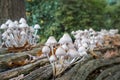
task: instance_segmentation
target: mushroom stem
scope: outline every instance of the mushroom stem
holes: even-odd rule
[[[54,61],[53,63],[51,63],[53,71],[53,79],[55,80],[56,73],[56,69]]]
[[[54,55],[54,53],[53,46],[51,46],[52,55]]]
[[[35,30],[35,35],[37,35],[38,29]]]

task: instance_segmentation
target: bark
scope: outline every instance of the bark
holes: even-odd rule
[[[55,77],[55,80],[87,80],[119,80],[120,78],[120,56],[113,57],[108,59],[101,58],[94,59],[94,55],[93,57],[90,53],[89,56],[84,61],[78,62],[77,63],[70,66],[64,71],[59,75]],[[2,67],[6,65],[4,64],[7,63],[10,61],[15,61],[25,59],[29,56],[27,55],[30,54],[36,56],[37,52],[38,52],[42,49],[40,48],[35,48],[32,50],[23,52],[15,53],[11,53],[0,55],[0,69],[4,69],[0,72],[0,78],[3,80],[7,80],[11,78],[14,78],[22,74],[24,74],[24,76],[22,80],[54,80],[52,69],[52,67],[47,60],[43,59],[38,59],[25,65],[13,68]],[[45,65],[46,62],[49,65]],[[98,49],[97,52],[99,52]]]
[[[51,65],[49,65],[44,67],[43,67],[36,70],[32,72],[23,78],[22,80],[50,80],[50,79],[52,76],[52,69]]]
[[[27,59],[30,60],[30,56],[28,55],[36,56],[37,54],[41,49],[42,48],[35,48],[32,50],[23,52],[13,53],[9,53],[2,55],[0,55],[0,72],[1,72],[8,69],[9,68],[10,66],[10,68],[15,66],[13,65],[17,65],[14,67],[18,66],[23,65],[28,63],[22,63]],[[8,64],[12,62],[13,64],[12,65]],[[21,60],[21,63],[18,64],[18,62],[20,62]],[[23,61],[23,62],[22,62],[22,61]]]
[[[56,79],[57,80],[80,80],[78,79],[85,80],[97,80],[95,79],[99,76],[98,75],[103,74],[101,73],[99,72],[103,69],[106,69],[110,67],[114,67],[113,72],[116,70],[114,66],[115,66],[119,67],[120,61],[120,57],[116,58],[118,57],[116,57],[112,59],[98,59],[90,60],[86,63],[82,65],[80,64],[75,65],[72,69],[67,72],[62,76]],[[104,76],[106,74],[104,73],[103,73]]]
[[[26,18],[25,17],[25,4],[24,0],[0,0],[0,23],[2,23],[6,21],[8,19],[17,20],[21,18],[22,17]]]
[[[29,73],[33,70],[34,70],[38,67],[40,67],[46,64],[47,62],[48,64],[48,59],[42,59],[40,60],[39,60],[33,63],[28,64],[28,65],[23,66],[10,70],[3,72],[0,73],[0,79],[4,80],[5,79],[9,79],[13,77],[15,77],[21,74],[25,74],[24,75]]]

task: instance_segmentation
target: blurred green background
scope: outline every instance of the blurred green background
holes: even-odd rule
[[[54,35],[57,40],[66,32],[71,33],[71,31],[75,31],[81,29],[87,29],[92,28],[96,30],[105,29],[110,29],[114,28],[115,29],[119,29],[120,31],[120,0],[26,0],[26,10],[27,20],[29,25],[33,25],[37,23],[40,24],[41,28],[41,29],[39,32],[40,37],[40,41],[41,43],[45,42],[48,37],[52,35],[53,37]]]

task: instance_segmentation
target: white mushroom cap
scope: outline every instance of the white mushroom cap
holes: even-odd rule
[[[50,48],[48,46],[44,46],[42,49],[42,53],[47,54],[51,53],[50,52]]]
[[[9,25],[12,21],[13,20],[8,19],[5,24]]]
[[[34,29],[40,29],[40,25],[38,24],[37,23],[34,27]]]
[[[24,23],[23,23],[19,25],[20,28],[24,28],[28,27],[28,24]]]
[[[12,22],[10,23],[9,23],[8,27],[10,28],[14,28],[16,25]]]
[[[23,18],[22,17],[19,21],[19,23],[26,23],[26,20]]]
[[[52,62],[53,62],[57,60],[58,59],[54,56],[56,55],[51,55],[49,59],[51,63]]]
[[[17,26],[19,24],[18,21],[15,20],[14,22]]]
[[[87,56],[87,52],[85,51],[84,51],[80,53],[79,51],[80,56]]]
[[[69,34],[67,33],[65,33],[62,37],[62,39],[61,37],[58,43],[62,44],[67,43],[72,43],[72,40]]]
[[[69,57],[70,56],[72,58],[79,57],[79,53],[74,49],[69,49],[67,53]]]
[[[7,29],[8,28],[6,24],[2,24],[0,28],[3,29]]]
[[[110,34],[114,34],[113,35],[118,33],[118,29],[110,29],[109,32]]]
[[[88,30],[91,32],[95,31],[91,28]]]
[[[25,31],[23,31],[19,34],[24,35],[26,34]]]
[[[50,36],[46,42],[45,45],[49,45],[48,46],[52,45],[57,44],[57,42],[54,36]]]
[[[82,46],[78,48],[78,52],[80,53],[84,51],[86,51],[85,47]]]
[[[61,47],[58,47],[55,53],[57,57],[65,56],[66,55],[66,51]]]
[[[82,43],[82,45],[83,47],[88,48],[88,44],[86,43]]]

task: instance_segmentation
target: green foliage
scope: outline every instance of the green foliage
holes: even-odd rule
[[[42,41],[40,42],[44,42],[46,39],[47,38],[51,35],[56,36],[54,35],[58,36],[59,34],[57,33],[61,31],[60,30],[58,26],[59,26],[55,19],[55,15],[54,17],[56,11],[59,7],[59,0],[51,0],[53,1],[49,0],[29,0],[31,1],[27,1],[26,4],[26,13],[28,21],[28,23],[31,25],[35,25],[33,24],[39,23],[41,27],[41,29],[39,33]]]
[[[28,21],[30,25],[34,25],[34,24],[38,23],[41,25],[41,29],[39,33],[41,37],[41,41],[39,42],[45,42],[48,37],[52,35],[56,37],[58,41],[58,39],[63,35],[63,33],[67,32],[69,33],[74,30],[85,29],[87,29],[91,27],[96,30],[100,30],[102,28],[110,29],[111,28],[116,28],[120,29],[119,27],[120,23],[120,17],[119,19],[120,13],[120,7],[119,2],[113,5],[109,5],[106,0],[27,0],[26,3],[26,13]]]

